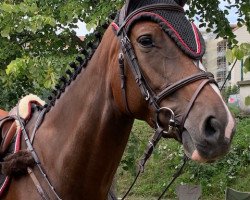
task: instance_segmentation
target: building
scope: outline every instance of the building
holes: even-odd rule
[[[239,96],[239,105],[241,109],[245,111],[250,112],[250,72],[244,74],[243,64],[245,60],[239,61],[238,60],[230,75],[229,73],[232,67],[232,64],[229,64],[226,59],[226,52],[228,48],[228,44],[226,39],[220,38],[216,38],[214,34],[207,34],[204,36],[206,43],[207,49],[203,59],[204,66],[208,69],[207,70],[213,73],[217,81],[220,88],[225,83],[225,84],[224,87],[227,87],[236,85],[240,87],[238,98]],[[247,30],[246,26],[239,27],[235,26],[232,26],[233,31],[236,36],[236,38],[239,42],[239,44],[244,43],[250,43],[250,34]],[[227,82],[224,81],[229,78]]]

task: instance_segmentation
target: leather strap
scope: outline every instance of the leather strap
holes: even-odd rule
[[[37,178],[36,177],[33,171],[29,166],[27,169],[28,173],[30,176],[38,192],[42,198],[42,199],[46,200],[50,200],[50,198],[49,198],[47,193],[43,190],[41,185]]]
[[[191,83],[195,82],[199,80],[205,79],[209,79],[209,80],[213,78],[213,74],[209,72],[205,72],[203,71],[197,74],[192,75],[180,80],[173,84],[172,84],[159,93],[155,98],[155,101],[158,103],[167,96],[168,96],[174,92],[185,86],[189,85]]]
[[[132,46],[130,41],[125,32],[123,30],[123,33],[121,37],[120,36],[121,40],[122,49],[126,57],[128,63],[134,76],[136,82],[140,89],[141,93],[143,96],[145,100],[149,100],[150,97],[148,89],[145,84],[145,82],[142,75],[138,61]]]
[[[126,89],[126,79],[125,72],[124,57],[123,53],[120,53],[119,56],[118,60],[120,69],[121,85],[123,99],[125,106],[126,112],[132,116],[133,115],[128,106],[127,98]]]
[[[142,172],[144,172],[144,167],[147,161],[151,156],[153,152],[154,149],[160,140],[162,136],[164,130],[160,127],[158,127],[155,131],[155,133],[149,142],[146,150],[144,153],[144,154],[141,160],[140,161],[139,165],[140,169],[138,169]]]
[[[160,140],[162,136],[163,132],[163,129],[159,127],[160,128],[157,128],[154,135],[150,141],[149,142],[146,151],[145,151],[143,156],[139,163],[139,169],[135,178],[133,182],[125,194],[122,198],[121,200],[124,200],[130,192],[135,184],[140,174],[144,172],[144,167],[147,161],[151,156],[155,147]]]
[[[43,177],[45,182],[50,188],[54,195],[57,200],[62,200],[57,193],[51,183],[44,171],[44,170],[41,165],[41,163],[34,148],[33,147],[28,135],[28,134],[25,128],[25,124],[24,120],[20,117],[19,110],[19,104],[18,102],[17,109],[17,114],[12,116],[11,117],[19,122],[20,127],[26,144],[27,146],[27,150],[29,150],[32,156],[36,163],[36,165],[38,168],[38,169]]]
[[[33,144],[34,139],[37,131],[43,121],[46,111],[46,108],[44,108],[40,113],[36,121],[35,126],[32,132],[30,139],[31,144]]]
[[[182,133],[186,119],[187,119],[189,113],[190,113],[192,106],[193,106],[195,101],[202,90],[206,85],[207,84],[212,82],[215,80],[207,79],[203,81],[202,82],[196,90],[191,99],[186,109],[186,110],[183,115],[180,126],[180,134]]]

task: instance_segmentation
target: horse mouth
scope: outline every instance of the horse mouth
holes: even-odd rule
[[[190,158],[192,158],[192,154],[195,150],[196,149],[193,141],[188,131],[185,129],[182,134],[182,141],[184,149],[184,151],[187,157],[188,156]]]
[[[208,160],[201,156],[199,152],[196,147],[195,143],[189,132],[185,129],[184,130],[182,134],[182,141],[184,149],[184,151],[187,157],[195,161],[203,163],[212,162],[213,162],[212,160]]]

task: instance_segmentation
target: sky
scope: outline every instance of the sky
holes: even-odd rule
[[[228,18],[230,22],[230,23],[234,24],[237,23],[237,13],[236,15],[237,9],[235,8],[233,8],[230,12],[228,16]],[[220,6],[221,9],[223,9],[229,4],[227,2],[221,1]],[[235,1],[232,1],[233,4]]]
[[[89,33],[89,32],[86,28],[86,24],[84,22],[78,21],[77,26],[78,24],[78,28],[74,29],[76,32],[77,36],[83,36]]]
[[[78,37],[79,36],[83,36],[89,33],[89,32],[86,28],[86,24],[83,22],[79,21],[77,25],[78,25],[78,28],[73,30],[77,31],[76,32]],[[232,9],[228,16],[228,18],[231,24],[236,24],[237,22],[237,15],[236,13],[237,9],[233,9],[233,11]],[[220,8],[223,9],[227,4],[228,6],[227,2],[225,2],[221,0],[219,1],[221,1]]]

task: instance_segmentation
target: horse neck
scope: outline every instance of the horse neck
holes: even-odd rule
[[[55,188],[58,190],[61,195],[67,199],[75,199],[74,197],[81,199],[104,199],[108,191],[126,145],[127,141],[133,122],[134,121],[120,112],[115,102],[112,94],[111,81],[113,74],[112,70],[117,70],[118,66],[118,62],[112,62],[117,58],[118,50],[118,43],[110,27],[96,52],[87,67],[65,91],[50,112],[46,115],[45,119],[36,136],[35,145],[42,163]]]

